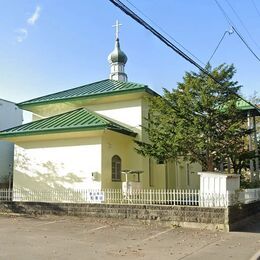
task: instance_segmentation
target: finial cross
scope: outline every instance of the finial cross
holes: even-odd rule
[[[121,24],[120,24],[118,20],[116,20],[116,24],[111,26],[116,28],[116,39],[120,38],[119,37],[119,26],[123,25]]]

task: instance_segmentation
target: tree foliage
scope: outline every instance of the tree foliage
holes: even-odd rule
[[[192,162],[198,162],[202,165],[203,169],[211,171],[218,166],[218,162],[224,162],[228,157],[235,162],[240,155],[245,152],[245,147],[243,138],[247,135],[246,124],[246,119],[237,108],[236,104],[239,98],[238,94],[241,87],[237,82],[232,80],[236,71],[233,65],[223,64],[213,69],[207,64],[207,70],[222,84],[219,84],[203,73],[187,72],[183,78],[183,82],[177,84],[177,88],[170,91],[164,89],[163,96],[153,97],[149,99],[149,115],[146,119],[146,124],[143,128],[147,135],[147,140],[137,141],[137,151],[145,156],[153,157],[158,160],[166,160],[182,156],[186,159]]]

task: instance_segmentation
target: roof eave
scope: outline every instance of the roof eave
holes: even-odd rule
[[[43,105],[47,105],[61,103],[67,102],[84,100],[89,99],[89,100],[97,98],[114,96],[121,95],[138,93],[143,92],[145,92],[155,96],[158,96],[159,94],[150,89],[148,86],[144,85],[145,86],[136,89],[124,90],[120,91],[112,92],[97,94],[82,96],[78,97],[74,97],[55,99],[46,101],[30,102],[27,103],[25,100],[25,102],[17,103],[16,105],[20,108],[26,110],[32,107]]]
[[[135,137],[137,133],[120,128],[108,126],[106,125],[101,125],[103,126],[87,127],[76,127],[72,128],[56,129],[36,130],[32,131],[12,133],[0,133],[0,140],[3,139],[13,138],[18,137],[33,136],[51,134],[74,133],[72,132],[82,132],[86,131],[87,132],[101,130],[107,129],[127,135]]]
[[[122,134],[129,135],[129,136],[136,137],[137,135],[137,133],[130,131],[129,130],[115,127],[110,126],[106,128],[106,129],[117,132]]]

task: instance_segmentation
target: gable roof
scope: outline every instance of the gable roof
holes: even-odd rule
[[[239,99],[236,104],[238,109],[240,110],[246,115],[247,115],[249,111],[250,115],[251,116],[259,116],[260,114],[260,108],[255,104],[254,106],[251,102],[241,99]]]
[[[123,94],[129,93],[142,92],[140,91],[151,93],[149,94],[158,95],[154,91],[150,89],[147,85],[129,82],[125,82],[108,79],[92,83],[78,87],[59,92],[52,94],[36,98],[16,104],[20,107],[23,108],[29,105],[46,104],[51,103],[62,102],[74,99],[85,98],[95,98],[99,96],[107,96]]]
[[[21,136],[30,135],[39,135],[51,133],[59,133],[70,132],[85,131],[96,130],[107,129],[118,132],[128,135],[132,136],[136,136],[136,133],[129,129],[119,124],[105,118],[99,115],[84,108],[80,108],[72,111],[57,115],[47,118],[35,121],[22,125],[5,130],[0,132],[0,138]]]

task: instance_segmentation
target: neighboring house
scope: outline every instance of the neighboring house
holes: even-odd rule
[[[92,188],[121,188],[125,177],[122,171],[127,170],[141,171],[140,182],[142,188],[199,188],[199,177],[196,173],[200,170],[200,166],[196,164],[178,163],[174,161],[167,165],[158,163],[151,159],[143,157],[136,152],[134,140],[147,140],[140,125],[145,124],[144,118],[148,116],[148,106],[145,98],[157,94],[146,85],[128,82],[124,67],[127,61],[127,57],[120,47],[118,38],[116,38],[115,48],[109,56],[111,68],[110,78],[75,88],[26,101],[17,105],[21,108],[33,113],[33,121],[1,132],[0,139],[15,142],[15,160],[13,186],[18,188],[43,190],[49,188],[60,190],[67,188],[83,189]],[[137,176],[131,174],[130,179],[137,180]]]
[[[250,177],[251,181],[255,181],[260,180],[259,161],[259,148],[258,141],[259,129],[258,122],[260,114],[260,110],[256,104],[254,105],[249,102],[246,101],[241,99],[237,102],[237,106],[238,108],[247,119],[247,124],[248,130],[249,130],[253,131],[248,135],[247,141],[248,139],[248,147],[249,151],[255,151],[255,158],[253,158],[249,161]]]
[[[14,144],[7,141],[0,141],[0,188],[6,188],[11,187],[12,183],[12,178],[14,151]],[[0,131],[9,128],[22,124],[23,118],[22,114],[22,110],[18,108],[15,104],[9,101],[2,99],[0,99]]]

